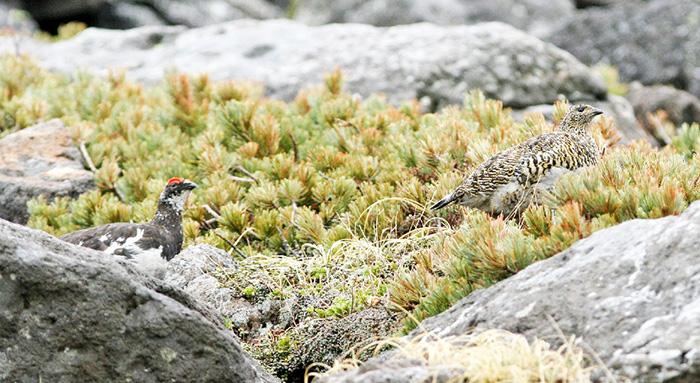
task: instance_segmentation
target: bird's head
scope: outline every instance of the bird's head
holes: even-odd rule
[[[559,130],[570,131],[577,133],[585,133],[587,128],[594,117],[604,113],[603,111],[587,104],[578,104],[570,107],[559,125]]]
[[[161,194],[159,204],[168,204],[175,208],[179,213],[183,210],[185,202],[189,196],[191,190],[199,186],[197,184],[187,179],[183,179],[176,177],[169,180],[165,188]]]

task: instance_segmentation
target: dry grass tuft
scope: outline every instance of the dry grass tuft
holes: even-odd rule
[[[430,332],[423,333],[411,339],[402,338],[379,341],[355,352],[352,356],[336,363],[325,372],[316,374],[310,373],[308,377],[323,376],[359,368],[363,363],[355,356],[369,349],[383,350],[388,346],[395,348],[389,360],[414,359],[431,373],[427,381],[448,375],[449,380],[439,380],[446,383],[468,382],[473,383],[495,383],[499,382],[518,383],[590,383],[590,373],[595,367],[580,347],[576,346],[576,337],[570,337],[557,349],[552,349],[549,343],[539,339],[530,342],[522,335],[512,333],[504,330],[493,329],[475,334],[446,337]]]

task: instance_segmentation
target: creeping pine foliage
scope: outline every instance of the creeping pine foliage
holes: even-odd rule
[[[0,59],[0,137],[49,118],[60,118],[69,126],[76,145],[83,145],[95,166],[96,189],[74,200],[59,197],[49,203],[41,197],[30,202],[30,226],[57,235],[105,223],[125,221],[144,222],[152,217],[165,181],[173,176],[187,177],[202,185],[194,191],[184,215],[185,246],[207,242],[230,252],[240,263],[239,273],[221,272],[220,281],[246,297],[262,294],[284,298],[292,294],[313,295],[321,302],[308,313],[312,317],[341,317],[381,302],[420,320],[440,313],[473,290],[486,287],[560,251],[593,232],[633,218],[653,218],[680,213],[698,196],[700,129],[697,124],[680,126],[670,145],[660,150],[639,141],[623,147],[615,145],[620,138],[611,119],[603,115],[592,127],[593,136],[605,153],[599,164],[576,175],[564,176],[542,205],[529,208],[517,222],[456,206],[431,213],[426,208],[455,188],[481,161],[526,139],[555,129],[541,114],[529,113],[517,124],[499,100],[487,100],[479,90],[468,93],[462,106],[449,106],[436,113],[422,113],[416,101],[392,107],[381,94],[362,99],[343,90],[340,70],[328,74],[322,86],[301,91],[292,103],[263,98],[263,85],[233,81],[213,82],[205,75],[167,74],[162,84],[149,89],[127,81],[123,72],[113,71],[104,79],[80,72],[70,78],[44,72],[28,57],[5,56]],[[556,103],[555,124],[563,116],[567,103]],[[405,331],[414,328],[417,320],[405,320]]]

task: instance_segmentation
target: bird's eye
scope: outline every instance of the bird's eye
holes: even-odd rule
[[[581,113],[585,110],[585,107],[584,106],[580,106],[578,109],[578,112]]]

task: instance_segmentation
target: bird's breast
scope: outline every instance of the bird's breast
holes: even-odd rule
[[[162,256],[163,246],[156,247],[158,248],[141,249],[137,252],[132,254],[128,261],[142,271],[159,278],[163,278],[167,267],[168,261]]]

